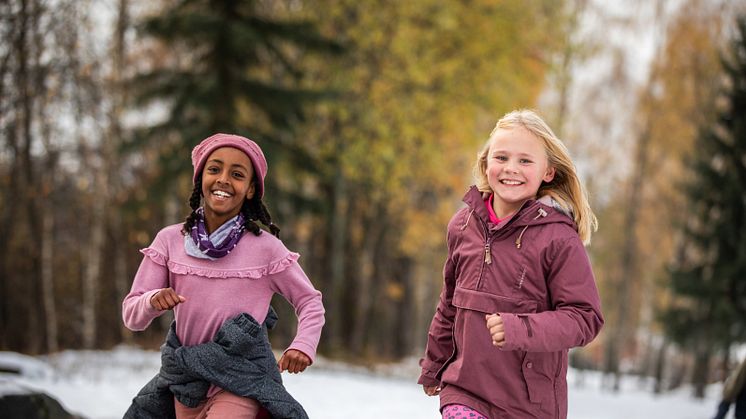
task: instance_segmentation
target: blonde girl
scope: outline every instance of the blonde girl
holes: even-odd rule
[[[418,381],[429,396],[439,395],[443,418],[567,418],[567,353],[570,348],[587,344],[598,334],[603,324],[598,293],[585,247],[598,225],[567,149],[537,113],[529,110],[518,110],[501,117],[478,156],[474,171],[476,182],[463,197],[466,205],[452,217],[447,230],[448,255],[444,269],[444,286],[429,331],[425,355],[420,362],[422,373]]]

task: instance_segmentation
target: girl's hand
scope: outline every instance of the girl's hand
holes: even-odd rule
[[[170,288],[163,288],[158,291],[151,297],[150,302],[151,305],[154,309],[163,311],[171,309],[177,305],[186,301],[185,297],[177,294],[173,289],[169,287]]]
[[[283,354],[278,362],[278,366],[281,372],[287,371],[291,373],[298,373],[302,372],[310,365],[311,361],[309,357],[302,352],[294,349],[290,349]]]
[[[491,336],[493,345],[499,347],[503,347],[505,343],[505,333],[504,324],[502,319],[499,314],[491,314],[485,316],[486,322],[486,326]]]
[[[439,386],[431,386],[423,385],[423,389],[425,393],[429,396],[433,396],[437,395],[441,392],[442,388]]]

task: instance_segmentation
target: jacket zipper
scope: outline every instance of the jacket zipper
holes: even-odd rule
[[[481,284],[484,271],[484,264],[491,265],[492,263],[491,248],[491,243],[495,237],[490,237],[488,226],[479,217],[475,217],[481,225],[484,233],[485,242],[484,247],[484,260],[480,268],[480,271],[476,286],[476,289],[480,289]],[[517,249],[521,249],[521,243],[522,237],[529,225],[527,223],[524,227],[516,240],[515,245]],[[547,212],[540,208],[539,207],[537,216],[532,219],[534,220],[547,216]],[[466,222],[462,227],[463,230],[471,217],[473,211],[472,209]]]
[[[517,314],[518,318],[521,319],[527,331],[528,337],[533,337],[533,334],[529,319],[528,318],[525,314]]]
[[[480,289],[485,268],[485,264],[490,265],[492,264],[491,249],[491,243],[492,239],[489,234],[489,230],[482,220],[477,217],[482,227],[484,234],[485,241],[484,250],[484,260],[480,267],[480,272],[475,289]]]
[[[485,242],[484,247],[484,259],[482,265],[481,263],[480,271],[476,286],[476,289],[480,289],[482,281],[484,270],[485,265],[492,265],[491,246],[491,242],[498,236],[500,236],[500,233],[507,230],[502,230],[495,234],[490,236],[488,227],[482,219],[478,217],[475,217],[481,225],[484,233],[484,238]]]

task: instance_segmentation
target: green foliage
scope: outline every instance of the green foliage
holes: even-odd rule
[[[729,85],[723,96],[725,105],[718,113],[716,123],[701,127],[697,142],[696,155],[691,166],[694,176],[686,191],[690,205],[689,218],[683,231],[684,243],[679,263],[671,269],[671,288],[675,301],[663,316],[669,335],[680,344],[686,344],[706,338],[712,345],[726,347],[732,343],[746,341],[746,190],[744,186],[746,179],[746,17],[740,17],[737,26],[737,35],[723,64]]]

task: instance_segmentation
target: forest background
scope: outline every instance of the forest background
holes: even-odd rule
[[[71,348],[109,348],[124,342],[156,349],[171,319],[165,315],[145,332],[133,334],[122,327],[120,308],[142,256],[139,252],[162,226],[183,221],[191,188],[190,149],[215,131],[239,133],[260,142],[269,161],[265,200],[287,246],[302,254],[301,264],[323,295],[328,317],[319,352],[329,357],[367,365],[420,355],[442,283],[446,225],[469,185],[475,155],[499,117],[515,108],[537,108],[568,146],[587,187],[600,227],[588,249],[602,296],[606,327],[592,345],[571,352],[572,366],[606,371],[606,387],[617,389],[622,372],[655,378],[658,392],[692,381],[699,397],[707,383],[721,379],[735,360],[732,352],[746,341],[746,300],[745,131],[729,125],[737,111],[738,72],[746,54],[746,26],[736,24],[745,2],[709,0],[646,1],[560,0],[501,1],[201,0],[5,0],[0,9],[0,349],[36,354]],[[294,334],[293,321],[282,321],[271,339],[279,348]],[[292,308],[279,298],[273,303],[282,319],[293,319]]]

